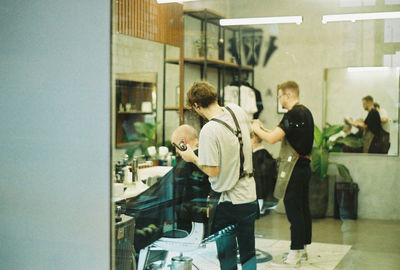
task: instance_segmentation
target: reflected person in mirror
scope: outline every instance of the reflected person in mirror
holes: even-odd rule
[[[216,239],[218,256],[221,269],[226,270],[237,269],[237,243],[238,245],[242,269],[256,270],[255,237],[254,233],[255,221],[258,215],[258,208],[256,198],[256,189],[252,171],[252,149],[250,137],[251,126],[249,118],[243,109],[234,104],[222,108],[217,102],[217,93],[215,87],[207,82],[195,82],[187,94],[187,102],[197,114],[208,121],[200,131],[198,158],[194,153],[190,145],[186,151],[179,151],[183,159],[194,164],[207,174],[213,191],[220,193],[218,204],[215,211],[211,233],[214,234],[222,231],[231,225],[235,225],[235,230],[223,234]]]
[[[363,149],[363,153],[374,153],[387,154],[390,146],[389,139],[389,134],[383,130],[381,122],[381,117],[379,113],[374,106],[374,100],[372,96],[369,95],[362,98],[362,103],[363,109],[369,112],[365,120],[359,119],[355,121],[348,117],[344,118],[346,122],[358,128],[362,131],[362,137],[364,142]]]
[[[375,102],[374,104],[374,108],[378,111],[380,115],[381,123],[383,130],[387,132],[389,137],[388,139],[390,144],[390,124],[388,115],[387,111],[383,108],[381,108],[379,103]]]
[[[308,256],[306,250],[306,245],[311,244],[312,226],[309,205],[309,184],[311,176],[310,157],[312,149],[314,137],[314,124],[313,117],[309,109],[305,106],[299,103],[299,87],[297,83],[293,81],[288,81],[278,86],[278,97],[282,107],[288,110],[284,115],[279,125],[272,130],[265,129],[259,120],[253,120],[253,130],[260,138],[269,143],[272,144],[282,141],[279,158],[278,178],[275,187],[274,196],[278,199],[283,199],[287,217],[290,223],[291,239],[290,251],[288,255],[272,262],[271,265],[275,266],[296,267],[300,265],[302,260],[307,260]]]

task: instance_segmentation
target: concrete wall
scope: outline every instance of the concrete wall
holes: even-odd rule
[[[5,0],[1,2],[0,17],[1,48],[0,53],[0,124],[0,211],[1,215],[0,230],[0,268],[13,270],[38,269],[110,269],[111,232],[110,189],[110,1],[26,1]]]

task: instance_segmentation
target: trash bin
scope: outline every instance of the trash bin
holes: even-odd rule
[[[350,182],[335,182],[335,194],[334,199],[335,197],[334,210],[334,218],[341,219],[357,219],[358,213],[358,196],[359,190],[358,183]]]
[[[135,250],[133,244],[134,240],[135,224],[135,218],[124,215],[121,215],[121,220],[115,224],[115,270],[136,270],[135,254]]]

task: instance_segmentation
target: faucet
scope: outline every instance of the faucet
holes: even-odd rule
[[[137,155],[139,156],[134,156],[132,160],[131,167],[132,177],[132,181],[133,183],[137,181],[138,179],[138,170],[139,170],[138,166],[139,162],[139,159],[144,157],[144,155]]]
[[[131,165],[132,177],[132,181],[133,183],[137,181],[138,179],[138,165],[139,161],[138,157],[133,157],[132,163]]]

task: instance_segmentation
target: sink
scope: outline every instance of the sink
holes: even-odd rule
[[[138,171],[138,178],[140,181],[145,180],[146,180],[150,177],[162,177],[169,172],[172,168],[171,166],[155,166],[153,167],[146,168],[140,169]]]
[[[137,196],[149,188],[148,184],[143,183],[142,180],[146,180],[150,178],[158,178],[162,177],[169,172],[173,168],[170,166],[157,166],[153,167],[145,168],[138,170],[138,177],[139,181],[133,183],[129,183],[125,191],[123,191],[123,184],[119,184],[115,183],[113,185],[113,202],[118,201],[126,199]]]

